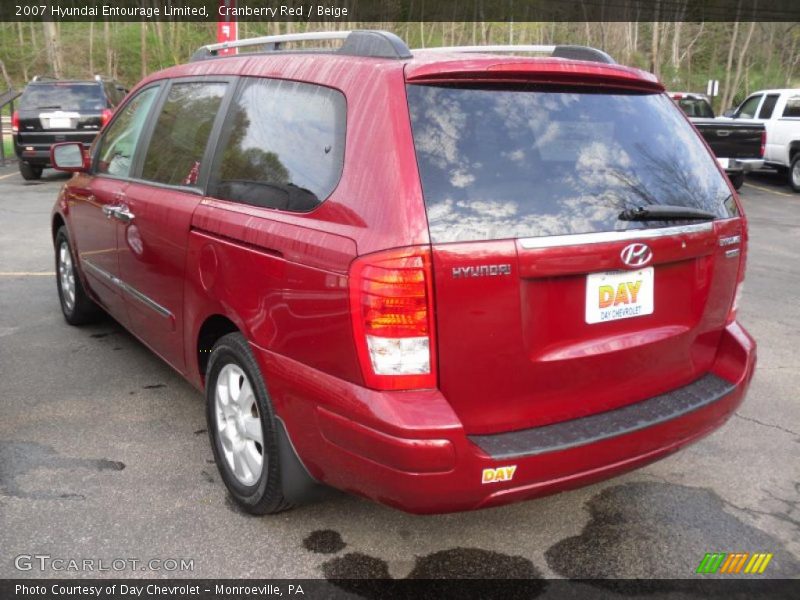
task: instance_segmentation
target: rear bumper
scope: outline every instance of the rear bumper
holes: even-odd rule
[[[760,169],[764,166],[764,159],[732,159],[718,159],[727,173],[737,173],[742,172],[746,173]]]
[[[286,425],[294,447],[311,475],[329,485],[414,513],[436,513],[476,509],[538,497],[598,481],[650,463],[673,452],[720,427],[742,402],[755,367],[755,341],[735,322],[725,329],[711,373],[680,390],[627,407],[640,405],[630,415],[598,415],[570,422],[555,431],[546,427],[491,436],[466,436],[457,416],[439,391],[377,392],[335,378],[265,350],[254,347],[277,411]],[[682,398],[675,395],[691,388]],[[640,419],[651,419],[642,426]],[[649,411],[641,407],[650,402]]]
[[[15,138],[14,149],[19,160],[24,161],[36,166],[41,166],[45,167],[50,165],[50,149],[52,145],[56,143],[73,142],[81,142],[87,151],[98,133],[94,132],[88,135],[86,134],[67,134],[59,137],[65,138],[51,144],[49,143],[29,143]]]

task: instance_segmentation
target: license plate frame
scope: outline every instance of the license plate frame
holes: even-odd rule
[[[586,292],[584,316],[586,324],[596,324],[619,320],[646,316],[654,313],[655,281],[655,268],[651,266],[629,271],[620,270],[599,272],[587,274],[585,288]]]
[[[49,120],[49,129],[72,129],[72,122],[71,118],[67,117],[51,117]]]

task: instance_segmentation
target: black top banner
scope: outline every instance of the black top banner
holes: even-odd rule
[[[139,21],[146,20],[214,22],[224,20],[260,22],[321,22],[379,22],[430,21],[493,22],[594,21],[603,22],[626,21],[686,21],[699,22],[762,21],[793,22],[800,21],[800,2],[796,0],[494,0],[218,0],[64,0],[59,1],[5,0],[0,5],[0,21]]]

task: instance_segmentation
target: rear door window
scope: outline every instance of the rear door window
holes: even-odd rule
[[[172,85],[156,122],[144,160],[141,177],[146,180],[170,185],[187,186],[197,186],[199,171],[212,128],[227,88],[227,83],[184,82]]]
[[[246,78],[243,82],[232,104],[223,130],[209,184],[209,196],[259,206],[297,212],[310,211],[330,195],[338,183],[343,169],[346,119],[346,102],[343,94],[330,88],[306,83],[258,78]]]
[[[778,94],[768,94],[765,99],[759,111],[758,118],[761,119],[769,119],[771,118],[779,96]]]
[[[665,204],[700,208],[723,218],[735,214],[729,187],[702,141],[666,94],[602,93],[535,87],[498,88],[420,85],[407,85],[414,140],[432,241],[445,242],[560,235],[671,225],[675,222],[635,222],[618,220],[622,211],[644,205]]]
[[[151,108],[160,88],[156,85],[140,92],[128,102],[111,124],[103,133],[98,143],[95,162],[95,172],[124,178],[130,175],[134,153]]]
[[[800,95],[787,98],[787,102],[783,112],[783,117],[800,117]]]

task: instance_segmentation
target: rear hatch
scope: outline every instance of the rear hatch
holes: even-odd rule
[[[724,158],[749,159],[758,159],[763,157],[765,128],[763,124],[754,121],[703,119],[691,119],[695,126],[707,142],[717,157]]]
[[[692,382],[708,372],[733,301],[739,271],[742,224],[729,185],[694,130],[667,95],[650,91],[509,82],[495,83],[450,80],[446,83],[407,83],[413,135],[431,235],[440,388],[461,418],[467,433],[495,433],[558,422],[617,408]],[[703,218],[661,217],[644,220],[623,212],[655,205],[709,213]]]
[[[64,141],[90,141],[101,130],[103,119],[103,112],[109,108],[101,85],[97,83],[57,82],[30,83],[22,95],[19,105],[19,124],[18,145],[48,145]]]

